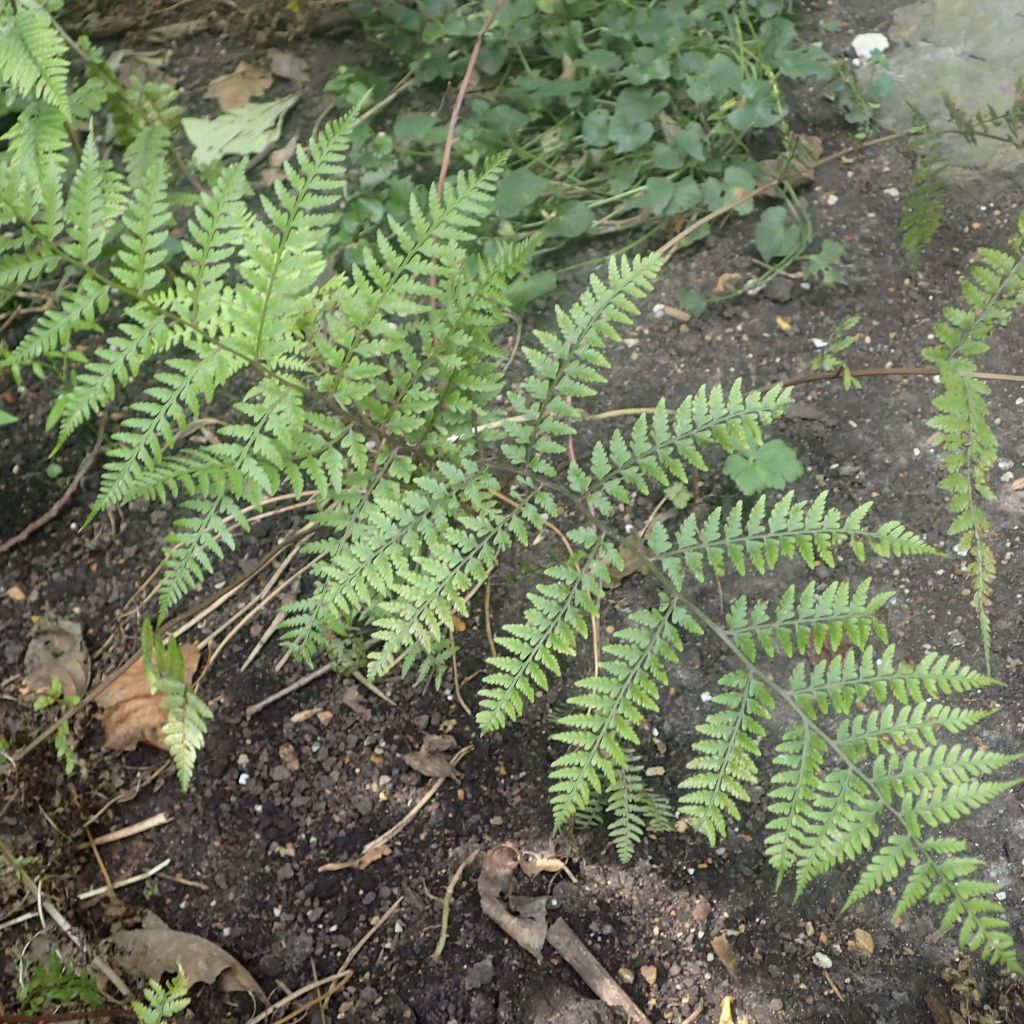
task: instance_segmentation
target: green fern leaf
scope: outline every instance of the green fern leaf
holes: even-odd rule
[[[66,47],[50,16],[41,5],[33,0],[15,0],[12,14],[9,8],[0,14],[0,81],[25,98],[36,97],[53,106],[67,122],[71,119],[67,93],[67,83],[69,63],[65,55]]]

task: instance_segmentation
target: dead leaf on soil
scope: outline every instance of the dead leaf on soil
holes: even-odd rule
[[[200,936],[168,928],[153,915],[147,914],[141,928],[115,931],[104,945],[104,953],[114,968],[138,978],[158,978],[165,973],[175,973],[180,965],[190,982],[217,983],[222,991],[247,991],[259,997],[265,1004],[268,1000],[261,987],[247,970],[232,956],[216,944]]]
[[[344,688],[341,698],[342,703],[359,718],[364,720],[368,720],[372,717],[372,713],[370,709],[362,700],[362,692],[359,687],[353,684],[349,684]]]
[[[65,697],[81,696],[87,690],[91,674],[91,665],[80,624],[68,618],[44,615],[38,623],[25,653],[22,693],[32,698],[49,691],[52,680],[58,680]]]
[[[491,849],[484,857],[478,882],[478,891],[483,912],[521,947],[538,960],[547,936],[546,900],[539,906],[532,904],[527,909],[531,912],[526,916],[518,916],[510,911],[503,900],[513,896],[515,874],[519,865],[519,852],[510,844],[503,844]]]
[[[823,144],[820,137],[808,134],[797,134],[792,154],[789,158],[783,157],[771,158],[760,162],[765,171],[765,179],[770,180],[784,174],[783,181],[795,187],[811,183],[815,180],[815,170],[823,151]],[[774,188],[765,193],[777,197],[782,195],[779,189]]]
[[[868,956],[872,955],[875,949],[873,936],[866,930],[859,928],[854,928],[853,937],[849,947]]]
[[[268,159],[268,166],[262,169],[260,176],[261,184],[267,186],[284,179],[283,166],[294,157],[297,148],[298,134],[293,134],[285,145],[272,151]]]
[[[267,54],[270,60],[270,70],[274,76],[290,80],[298,84],[302,84],[308,80],[308,61],[292,53],[275,49],[270,49]]]
[[[719,295],[723,294],[735,288],[743,278],[742,274],[738,272],[727,272],[722,274],[718,277],[712,290],[714,294]]]
[[[433,735],[429,734],[424,737],[419,750],[413,753],[402,755],[402,759],[413,769],[428,778],[450,778],[456,782],[460,780],[460,776],[452,766],[446,752],[455,749],[456,739],[450,735]]]
[[[378,860],[390,855],[391,847],[385,844],[372,846],[357,858],[342,862],[334,862],[322,865],[318,869],[318,873],[323,873],[348,870],[363,870]]]
[[[711,947],[731,977],[735,977],[739,969],[740,960],[725,934],[718,934],[711,939]]]
[[[725,996],[722,1001],[719,1024],[735,1024],[732,1012],[732,996]]]
[[[163,694],[152,693],[141,655],[97,696],[96,703],[101,710],[97,716],[104,726],[104,748],[110,750],[134,750],[140,742],[164,750],[168,749],[162,730],[167,720]],[[191,643],[180,647],[185,666],[185,686],[189,685],[199,663],[200,655],[199,648]]]
[[[272,74],[241,60],[234,71],[229,74],[218,77],[210,82],[203,97],[216,99],[221,110],[225,112],[242,107],[252,99],[263,95],[273,82]]]
[[[552,873],[564,873],[574,883],[579,882],[563,860],[549,853],[541,853],[533,851],[521,850],[519,854],[519,866],[527,876],[533,877],[543,872]]]

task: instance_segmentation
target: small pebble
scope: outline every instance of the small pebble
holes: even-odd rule
[[[819,951],[814,954],[812,958],[812,963],[819,968],[826,970],[832,968],[833,962],[831,958],[825,954]]]

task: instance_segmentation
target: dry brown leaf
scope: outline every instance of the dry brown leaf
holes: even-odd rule
[[[88,687],[91,674],[91,665],[80,624],[70,619],[46,614],[40,619],[25,654],[22,692],[31,698],[48,691],[54,679],[58,680],[65,697],[81,696]]]
[[[511,898],[515,874],[519,864],[518,851],[510,844],[503,844],[488,851],[484,858],[478,882],[478,891],[483,912],[521,947],[539,960],[547,934],[546,911],[546,900],[539,907],[528,900],[524,906],[530,913],[525,916],[517,916],[503,903],[503,897]]]
[[[361,699],[362,695],[361,690],[354,684],[349,684],[344,688],[341,698],[342,703],[358,717],[364,720],[368,720],[372,717],[372,713],[368,706]]]
[[[232,956],[216,944],[197,935],[174,930],[153,922],[148,915],[142,928],[114,932],[104,945],[104,952],[111,965],[126,974],[139,978],[159,978],[163,974],[176,972],[180,966],[191,983],[218,984],[221,991],[245,991],[255,994],[266,1004],[267,998],[261,987],[247,970]]]
[[[323,873],[347,870],[363,870],[373,863],[391,854],[391,847],[385,844],[372,846],[359,857],[343,862],[334,862],[323,865],[317,869],[319,873]]]
[[[270,70],[274,76],[290,80],[300,84],[308,80],[308,64],[306,60],[292,53],[275,49],[270,49],[267,54],[270,59]]]
[[[272,84],[273,78],[267,71],[253,66],[241,60],[234,71],[229,74],[218,77],[210,82],[203,97],[216,99],[221,110],[225,112],[245,106],[250,100],[263,95]]]
[[[101,710],[97,716],[104,726],[104,748],[110,750],[134,750],[140,742],[166,751],[167,747],[163,734],[163,727],[167,720],[163,694],[152,693],[141,656],[96,697],[96,703]],[[189,684],[198,666],[200,655],[199,648],[191,643],[180,647],[185,666],[185,686]]]
[[[455,748],[456,742],[452,735],[429,735],[424,736],[419,750],[413,753],[402,755],[402,759],[413,769],[428,778],[449,778],[459,782],[460,776],[452,766],[446,752]]]
[[[711,947],[730,975],[735,977],[740,965],[740,961],[726,935],[720,934],[711,938]]]
[[[816,168],[823,151],[823,144],[820,137],[808,134],[796,134],[792,155],[787,159],[783,157],[771,158],[760,162],[766,173],[765,177],[770,180],[784,174],[784,181],[795,187],[814,182]],[[773,188],[766,194],[776,196],[783,194],[779,190]]]
[[[718,277],[712,290],[714,294],[721,295],[733,289],[742,279],[743,275],[738,272],[727,272],[722,274]]]
[[[527,876],[533,877],[543,872],[550,873],[564,873],[572,882],[576,883],[577,879],[564,861],[550,853],[539,853],[534,851],[520,850],[519,855],[519,866]]]
[[[853,934],[853,939],[850,945],[854,949],[868,956],[872,955],[875,947],[873,936],[866,930],[859,928],[855,928]]]

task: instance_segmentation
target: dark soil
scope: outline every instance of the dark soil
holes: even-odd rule
[[[838,872],[795,903],[761,857],[765,810],[757,803],[718,850],[693,833],[661,837],[625,867],[597,832],[551,836],[544,781],[551,758],[543,705],[507,735],[480,737],[448,687],[438,694],[393,678],[382,688],[390,703],[363,689],[359,705],[342,699],[350,680],[325,676],[247,719],[245,708],[304,674],[269,644],[245,670],[243,663],[274,615],[273,606],[237,634],[209,671],[202,690],[217,710],[191,791],[183,795],[155,750],[110,756],[90,714],[74,719],[79,767],[65,779],[48,743],[35,750],[0,794],[0,838],[25,858],[43,889],[90,941],[107,936],[113,918],[153,909],[172,927],[209,937],[238,957],[274,999],[336,971],[352,947],[399,898],[400,906],[352,962],[354,976],[312,1020],[478,1024],[605,1020],[570,968],[552,953],[535,963],[481,914],[474,867],[453,894],[449,942],[433,962],[445,886],[466,855],[504,842],[559,854],[580,880],[541,875],[520,888],[543,894],[654,1022],[718,1022],[728,995],[737,1023],[942,1024],[941,1008],[961,1009],[948,977],[977,986],[994,1014],[973,1021],[1024,1022],[1020,984],[960,960],[926,909],[894,925],[881,897],[838,915],[852,875]],[[961,195],[915,278],[899,250],[898,203],[886,190],[907,188],[906,155],[888,145],[825,166],[805,192],[819,236],[844,243],[846,284],[825,291],[781,277],[761,294],[714,307],[695,324],[665,314],[692,287],[708,295],[723,273],[756,276],[750,224],[741,221],[671,261],[641,321],[619,350],[605,407],[645,405],[739,375],[756,386],[805,374],[820,339],[846,314],[860,313],[863,337],[850,361],[863,366],[914,365],[942,303],[956,297],[959,274],[979,244],[1004,245],[1024,195]],[[152,569],[170,511],[144,508],[77,530],[99,486],[95,467],[63,514],[0,562],[0,732],[19,748],[49,719],[27,712],[15,692],[31,624],[47,609],[83,622],[98,678],[134,652],[140,611],[134,593]],[[800,387],[792,413],[777,429],[806,465],[800,496],[828,487],[841,508],[874,499],[880,519],[896,518],[940,543],[948,521],[928,425],[931,379],[893,376],[844,393],[834,381]],[[196,2],[162,18],[111,20],[103,45],[144,48],[150,26],[208,14],[211,28],[173,43],[169,71],[181,78],[189,112],[209,113],[205,82],[276,44],[307,57],[313,75],[291,131],[306,132],[320,112],[322,84],[353,46],[343,22],[302,24],[266,8]],[[1000,570],[994,617],[995,672],[1008,683],[981,739],[996,749],[1019,749],[1024,712],[1021,525],[1024,434],[1017,391],[999,384],[992,400],[1004,459],[992,513]],[[909,658],[935,648],[983,664],[958,560],[936,558],[876,567],[876,579],[898,593],[890,631]],[[54,482],[45,473],[51,441],[43,428],[52,385],[11,386],[0,398],[20,423],[0,433],[0,537],[12,535],[53,503],[93,441],[84,435],[58,456],[66,475]],[[963,832],[1002,889],[1022,947],[1024,822],[1019,794],[1010,792],[967,823]],[[398,822],[429,785],[402,760],[427,734],[448,733],[473,750],[382,858],[363,869],[319,874],[321,864],[357,857],[364,844]],[[678,667],[657,741],[662,764],[677,778],[702,710],[701,695],[721,667],[707,646]],[[170,858],[170,866],[149,883],[122,889],[118,901],[78,903],[73,894],[103,883],[97,860],[82,844],[86,821],[96,836],[162,811],[172,817],[168,825],[102,848],[104,867],[116,881]],[[794,97],[799,129],[822,135],[827,153],[850,142],[842,122],[825,100],[810,94]],[[40,927],[34,920],[1,932],[0,1010],[11,1009],[17,959]],[[469,703],[487,649],[480,598],[458,654],[463,695]],[[271,518],[241,544],[239,559],[212,581],[211,594],[257,562],[289,527]],[[244,1021],[255,1011],[248,997],[196,988],[195,1020]],[[811,12],[843,22],[836,41],[885,26],[884,4],[848,4]],[[496,580],[490,600],[499,623],[515,614],[532,579],[528,560]],[[641,598],[645,581],[629,580],[615,593],[611,619]],[[992,368],[1019,370],[1014,335],[999,338]],[[13,915],[35,905],[0,878],[0,904]],[[719,934],[728,937],[740,964],[732,976],[710,946]],[[203,620],[185,637],[198,642],[223,622],[224,608]],[[560,301],[572,301],[584,277],[570,272],[560,284]],[[640,527],[650,508],[625,508],[622,523]],[[853,946],[855,927],[874,937],[871,956]],[[308,3],[306,17],[336,14],[336,6]],[[817,952],[832,960],[828,971],[811,960]],[[720,495],[697,493],[698,507]]]

